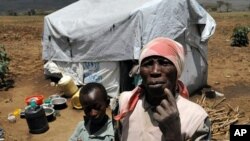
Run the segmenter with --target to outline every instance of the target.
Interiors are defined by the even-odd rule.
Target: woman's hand
[[[165,88],[164,91],[165,96],[166,94],[166,98],[161,101],[160,105],[157,106],[155,111],[153,115],[153,118],[159,123],[159,127],[163,134],[166,140],[167,141],[172,141],[172,140],[176,141],[180,141],[181,139],[181,126],[178,108],[177,107],[176,100],[173,95],[169,89]]]

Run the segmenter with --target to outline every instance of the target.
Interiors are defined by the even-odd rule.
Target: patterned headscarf
[[[155,56],[160,56],[166,58],[172,62],[176,68],[177,70],[177,78],[180,78],[182,72],[184,67],[184,50],[181,44],[169,38],[162,37],[158,37],[149,42],[143,49],[140,55],[139,60],[139,65],[141,65],[142,60],[146,58],[147,57],[157,55]]]

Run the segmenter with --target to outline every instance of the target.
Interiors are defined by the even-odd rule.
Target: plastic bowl
[[[35,101],[37,105],[42,105],[43,103],[44,96],[42,95],[36,95],[34,96],[30,96],[25,98],[25,102],[28,106],[29,105],[31,101]]]

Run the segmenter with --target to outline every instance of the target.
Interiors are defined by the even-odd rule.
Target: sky
[[[68,5],[78,0],[0,0],[0,12],[11,10],[17,11],[26,11],[30,9],[35,9],[50,10],[54,10],[59,9]],[[247,9],[250,5],[250,0],[221,0],[227,2],[232,3],[233,8],[238,9]],[[208,4],[212,4],[216,5],[216,2],[219,0],[197,0],[198,2]]]
[[[250,5],[250,0],[197,0],[197,1],[201,3],[212,4],[216,4],[217,2],[218,1],[224,1],[232,4],[233,8],[238,10],[243,9],[247,9]]]
[[[20,11],[27,11],[29,9],[41,9],[50,10],[59,9],[68,5],[78,0],[0,0],[0,12],[9,10]]]

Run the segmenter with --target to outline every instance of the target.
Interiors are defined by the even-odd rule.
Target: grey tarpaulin
[[[138,59],[140,50],[147,42],[156,37],[160,36],[169,37],[178,41],[185,47],[186,55],[186,65],[181,79],[188,87],[191,93],[207,83],[207,42],[210,36],[214,33],[216,25],[214,19],[194,0],[118,0],[104,0],[100,1],[86,0],[80,0],[55,12],[44,17],[44,30],[42,43],[43,47],[43,59],[46,60],[66,62],[91,62],[114,61],[120,61]]]

